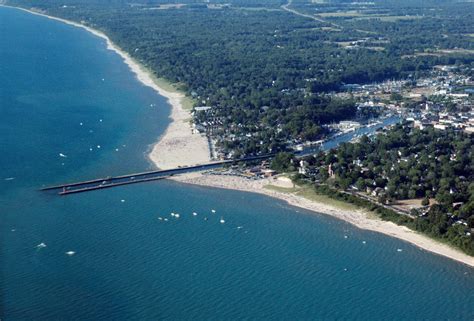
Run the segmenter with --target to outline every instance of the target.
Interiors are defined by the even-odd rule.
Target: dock
[[[160,180],[168,178],[174,175],[187,173],[222,167],[228,164],[232,164],[242,162],[248,162],[268,159],[276,155],[274,154],[264,154],[266,155],[255,156],[238,159],[219,161],[191,166],[187,166],[170,169],[149,171],[135,173],[117,176],[110,176],[77,182],[66,183],[50,186],[42,187],[40,191],[56,191],[59,195],[63,196],[71,194],[87,192],[103,189],[117,187],[132,184],[142,183]]]

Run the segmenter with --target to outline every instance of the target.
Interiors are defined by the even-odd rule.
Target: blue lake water
[[[344,222],[289,206],[277,200],[248,193],[189,186],[167,181],[160,181],[62,197],[36,191],[41,185],[150,169],[145,156],[149,146],[166,128],[170,109],[164,99],[139,83],[117,55],[106,49],[105,42],[80,29],[12,9],[0,8],[0,319],[5,320],[136,320],[313,319],[404,320],[427,319],[473,320],[474,316],[474,270],[450,260],[428,253],[401,241],[375,233],[359,230]],[[180,219],[170,218],[170,212],[181,213]],[[169,222],[158,221],[158,216],[169,217]],[[65,255],[66,251],[76,251],[74,256]],[[225,224],[218,223],[221,216],[227,220]],[[35,247],[43,241],[45,248]]]

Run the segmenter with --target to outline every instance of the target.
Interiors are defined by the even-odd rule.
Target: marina
[[[238,163],[246,163],[270,159],[276,154],[266,154],[264,155],[254,156],[231,160],[216,161],[205,164],[201,164],[193,166],[186,166],[170,169],[139,172],[117,176],[111,176],[89,180],[42,187],[40,191],[57,191],[59,195],[65,196],[66,195],[86,192],[128,185],[156,181],[164,179],[174,175],[217,168]],[[345,142],[349,142],[359,138],[363,135],[372,135],[379,129],[391,125],[400,121],[400,117],[392,116],[376,123],[370,126],[363,126],[358,129],[345,134],[336,136],[301,149],[294,154],[298,157],[303,157],[321,151],[326,151],[337,146],[339,144]]]
[[[0,254],[2,265],[0,319],[8,320],[136,320],[349,319],[353,318],[382,320],[396,315],[403,319],[441,319],[472,320],[473,272],[469,267],[386,235],[362,229],[317,210],[308,210],[275,198],[253,193],[186,184],[161,178],[172,174],[151,169],[145,153],[164,132],[170,121],[167,100],[139,82],[117,55],[106,48],[105,42],[78,28],[8,8],[0,8],[1,61],[6,61],[0,80],[1,115],[3,156],[0,161],[3,175],[0,189],[2,250]],[[102,185],[94,192],[77,192],[69,197],[56,196],[66,188],[73,190]],[[323,148],[329,148],[335,141],[323,142]],[[191,168],[175,168],[176,175]],[[148,178],[156,179],[157,183],[145,183]],[[141,184],[131,183],[143,179]]]

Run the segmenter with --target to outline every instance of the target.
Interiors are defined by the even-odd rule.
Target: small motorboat
[[[38,248],[45,248],[46,246],[46,244],[42,242],[42,243],[39,244],[35,247]]]

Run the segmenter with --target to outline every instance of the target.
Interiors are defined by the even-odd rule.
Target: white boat
[[[225,223],[225,221],[221,216],[220,223],[223,224]]]
[[[67,155],[63,154],[64,153],[59,153],[59,156],[65,158],[67,158]]]
[[[195,212],[191,213],[194,215],[192,216],[197,216],[197,213]]]
[[[175,218],[179,218],[180,216],[180,214],[175,214],[175,216],[174,214]]]
[[[370,123],[366,126],[369,127],[373,127],[378,125],[382,123],[383,122],[377,121],[375,121]]]
[[[66,255],[71,256],[75,254],[77,252],[73,251],[69,251],[65,253]]]
[[[216,213],[216,210],[212,209],[211,211],[212,213]]]
[[[46,244],[45,243],[41,243],[36,246],[38,248],[45,248],[46,246]]]

